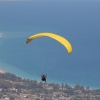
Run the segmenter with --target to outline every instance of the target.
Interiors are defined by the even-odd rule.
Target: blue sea
[[[91,88],[100,88],[100,5],[100,1],[98,0],[50,0],[52,1],[48,0],[47,1],[43,0],[38,0],[36,1],[1,1],[0,4],[0,69],[1,69],[7,72],[14,73],[14,74],[23,78],[27,78],[36,80],[40,82],[41,80],[41,74],[47,74],[47,83],[68,84],[72,86],[76,86],[74,85],[79,84],[85,87],[89,86]],[[50,32],[55,33],[64,37],[69,40],[72,45],[73,49],[73,50],[72,54],[68,55],[68,53],[64,46],[63,46],[59,43],[51,38],[45,37],[38,38],[34,40],[27,45],[25,45],[25,42],[28,37],[32,35],[41,32]]]

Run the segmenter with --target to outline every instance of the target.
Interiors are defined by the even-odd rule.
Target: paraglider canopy
[[[65,38],[59,35],[52,33],[46,32],[42,32],[44,33],[39,33],[31,36],[26,40],[26,44],[28,44],[30,41],[40,37],[46,36],[52,38],[60,43],[67,49],[69,55],[70,54],[72,53],[72,47],[69,41]]]

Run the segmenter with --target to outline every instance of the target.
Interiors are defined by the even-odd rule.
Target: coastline
[[[5,74],[5,71],[1,69],[0,70],[0,74]]]
[[[34,75],[30,75],[29,73],[22,71],[13,66],[5,64],[4,62],[0,61],[0,66],[4,66],[2,67],[0,67],[0,74],[4,73],[5,75],[6,72],[15,74],[16,76],[27,79],[36,80],[37,82],[41,82],[41,78],[39,75],[39,77]],[[62,82],[65,86],[66,82],[62,81],[64,80],[60,81],[49,78],[47,80],[47,84],[52,83],[53,83],[57,84],[62,85]],[[79,84],[80,86],[84,86],[85,89],[87,86],[89,86],[90,89],[99,89],[99,87],[94,86],[90,85],[85,85]],[[67,81],[67,83],[68,85],[72,87],[76,86],[77,84],[68,83]]]
[[[34,76],[34,78],[32,77],[28,78],[30,77],[24,77],[26,76],[17,75],[16,73],[12,73],[19,77],[27,79],[36,80],[37,82],[41,82],[41,79],[37,78],[39,77]],[[52,80],[51,79],[47,81],[47,84],[52,83],[53,83],[57,84],[62,85],[62,82],[65,86],[65,83],[63,82]],[[7,72],[5,71],[0,68],[0,74],[5,74]],[[89,87],[91,90],[94,89],[92,90],[96,89],[100,89],[98,87],[94,87],[90,86]],[[67,84],[73,88],[78,84]],[[85,89],[87,86],[84,86]],[[10,73],[12,72],[7,71]],[[79,84],[80,86],[82,85],[80,84]]]

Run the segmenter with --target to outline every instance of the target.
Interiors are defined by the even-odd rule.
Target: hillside
[[[15,75],[11,73],[0,73],[0,100],[100,100],[100,89],[97,89],[93,90],[88,87],[84,88],[85,87],[81,86],[78,84],[74,87],[72,87],[67,84],[64,85],[63,82],[61,86],[58,84],[53,83],[49,84],[50,83],[37,82],[36,80],[24,79],[20,77],[18,77]]]

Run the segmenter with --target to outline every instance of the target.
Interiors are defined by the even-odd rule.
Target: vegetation
[[[9,73],[0,73],[0,99],[4,99],[3,98],[11,100],[22,100],[20,99],[24,100],[23,98],[25,98],[25,100],[32,100],[32,99],[37,100],[56,100],[54,99],[63,100],[100,100],[100,89],[94,89],[96,90],[90,89],[89,87],[83,88],[85,87],[81,86],[78,84],[72,88],[72,87],[67,84],[64,85],[63,82],[61,86],[58,84],[51,83],[51,84],[44,83],[40,82],[35,81],[37,80],[24,79],[16,76],[16,75]]]

